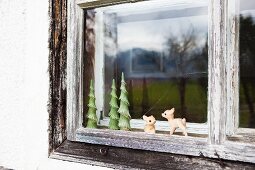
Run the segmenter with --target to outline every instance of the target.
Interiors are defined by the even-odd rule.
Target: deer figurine
[[[144,130],[146,133],[155,134],[156,131],[155,128],[156,119],[152,115],[150,116],[143,115],[143,121],[144,119],[146,123],[144,129]]]
[[[174,116],[175,108],[170,109],[172,110],[166,110],[163,114],[162,112],[162,117],[166,118],[168,121],[170,125],[170,135],[172,135],[178,127],[182,130],[184,135],[187,136],[188,136],[187,131],[186,124],[186,120],[184,117],[183,119],[179,118],[174,118]]]

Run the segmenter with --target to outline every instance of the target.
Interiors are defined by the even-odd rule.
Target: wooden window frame
[[[155,150],[154,155],[161,153],[162,155],[177,154],[195,156],[199,159],[202,157],[215,158],[220,161],[225,160],[241,161],[246,162],[255,163],[255,147],[254,138],[250,137],[250,133],[254,133],[253,129],[248,130],[238,128],[238,108],[239,88],[238,84],[239,74],[238,57],[238,34],[239,22],[236,16],[236,3],[231,2],[231,0],[215,0],[209,2],[208,23],[209,29],[208,38],[210,43],[208,47],[209,51],[208,104],[208,138],[198,137],[167,136],[162,134],[150,135],[137,132],[116,131],[95,129],[88,129],[82,128],[82,111],[82,78],[83,66],[82,68],[83,50],[84,19],[83,10],[86,8],[98,7],[131,2],[136,2],[141,0],[95,0],[89,1],[85,0],[73,1],[69,0],[67,4],[68,9],[67,18],[68,22],[67,29],[67,101],[67,119],[66,124],[67,140],[59,147],[53,147],[53,151],[50,155],[51,158],[87,163],[91,163],[91,157],[84,152],[92,153],[85,147],[89,146],[93,148],[99,147],[99,154],[104,155],[108,153],[108,149],[123,151],[132,152],[136,149],[143,150],[148,153]],[[92,164],[101,165],[100,161]],[[58,145],[62,142],[58,140]],[[132,142],[129,141],[131,136]],[[79,151],[83,152],[82,155]]]

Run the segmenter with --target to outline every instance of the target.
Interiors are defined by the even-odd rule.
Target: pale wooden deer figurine
[[[186,120],[184,117],[183,119],[179,118],[174,118],[174,116],[175,108],[170,109],[172,110],[166,110],[163,114],[162,112],[162,117],[166,118],[168,121],[170,125],[170,135],[172,135],[176,129],[177,128],[179,127],[183,132],[184,135],[187,136],[188,136],[187,131],[186,124]]]
[[[143,121],[144,119],[146,123],[144,129],[144,130],[146,133],[155,134],[155,130],[156,132],[155,127],[156,120],[153,115],[149,116],[143,115]]]

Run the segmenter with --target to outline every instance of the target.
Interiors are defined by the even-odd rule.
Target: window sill
[[[147,134],[143,132],[125,131],[118,131],[106,129],[97,129],[79,128],[76,132],[76,141],[94,144],[104,145],[111,146],[144,150],[177,154],[193,156],[201,156],[211,158],[217,158],[236,161],[250,162],[253,163],[255,162],[255,156],[254,152],[255,148],[255,145],[244,143],[242,142],[226,141],[221,145],[213,145],[209,144],[206,137],[196,136],[188,136],[188,137],[176,135],[169,136],[168,134]]]
[[[129,131],[102,129],[97,129],[79,128],[76,133],[76,141],[89,143],[94,144],[100,144],[104,145],[121,147],[137,149],[154,151],[165,152],[180,154],[185,154],[190,155],[199,156],[202,151],[206,149],[207,141],[207,137],[199,137],[189,136],[187,137],[178,135],[174,135],[170,136],[169,134],[148,134],[144,132],[133,131]]]
[[[87,164],[92,165],[112,168],[121,169],[133,169],[131,168],[140,169],[199,169],[220,169],[224,168],[237,169],[254,169],[255,165],[247,163],[239,162],[225,161],[219,158],[215,159],[211,159],[203,157],[203,155],[196,157],[166,153],[146,151],[142,150],[123,148],[101,145],[87,144],[89,143],[72,142],[67,140],[59,146],[55,151],[51,153],[50,158],[55,159],[68,161]]]
[[[239,128],[238,130],[237,128],[237,132],[236,134],[229,137],[227,139],[231,141],[240,142],[244,143],[249,144],[255,145],[255,129],[245,128]]]

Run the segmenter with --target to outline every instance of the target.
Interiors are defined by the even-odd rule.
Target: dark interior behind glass
[[[240,69],[240,106],[239,104],[240,112],[240,127],[251,128],[255,128],[255,0],[241,0],[240,3],[240,41],[239,39],[240,47],[239,53]]]

